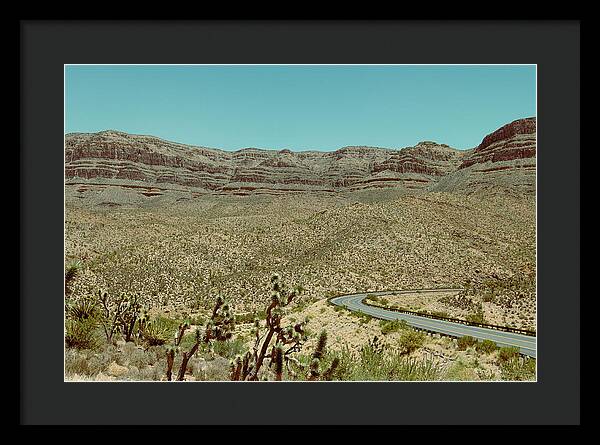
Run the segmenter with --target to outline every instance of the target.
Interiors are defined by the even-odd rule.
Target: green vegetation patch
[[[475,338],[471,336],[464,336],[457,339],[457,346],[459,350],[465,350],[469,347],[475,346],[477,344],[478,340]]]
[[[520,353],[519,348],[515,347],[503,347],[499,349],[498,354],[498,359],[501,364],[509,361],[519,357]]]
[[[404,353],[409,354],[420,348],[424,343],[427,335],[423,332],[410,328],[403,331],[401,335],[399,341],[399,345],[401,349]]]
[[[385,335],[407,329],[409,329],[409,326],[405,320],[400,320],[384,320],[380,321],[381,332]]]
[[[513,358],[503,361],[500,366],[502,380],[513,381],[524,381],[535,380],[536,372],[536,360],[529,357],[521,358],[519,357]]]
[[[486,339],[482,341],[481,341],[476,344],[476,349],[478,352],[482,352],[488,354],[493,352],[497,350],[499,348],[498,347],[494,341]]]
[[[409,357],[384,345],[376,337],[361,348],[358,353],[352,352],[346,347],[337,353],[339,364],[334,374],[335,380],[366,381],[426,381],[441,380],[445,378],[445,372],[439,364],[429,359],[421,359]]]

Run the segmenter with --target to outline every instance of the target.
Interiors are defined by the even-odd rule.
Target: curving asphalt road
[[[501,331],[493,329],[466,325],[409,314],[402,313],[366,305],[361,301],[369,295],[384,296],[419,292],[428,293],[456,291],[461,289],[422,289],[418,290],[392,291],[385,291],[358,293],[345,295],[330,299],[333,304],[370,315],[376,318],[387,320],[405,320],[410,326],[456,337],[468,335],[481,340],[486,339],[494,341],[499,346],[515,346],[519,348],[522,354],[536,358],[536,337],[515,333]]]

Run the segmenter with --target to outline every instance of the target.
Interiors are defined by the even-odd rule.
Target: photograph
[[[538,381],[537,219],[537,64],[72,64],[64,65],[64,384],[250,382],[413,382],[477,384]]]

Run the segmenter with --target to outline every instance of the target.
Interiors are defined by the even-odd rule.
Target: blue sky
[[[65,69],[65,132],[93,132],[111,129],[138,134],[146,134],[181,143],[232,150],[249,147],[300,150],[334,150],[351,144],[396,148],[414,145],[419,141],[432,140],[460,149],[467,149],[478,145],[486,134],[513,120],[536,115],[536,69],[534,65],[462,66],[354,65],[234,66],[67,65]]]

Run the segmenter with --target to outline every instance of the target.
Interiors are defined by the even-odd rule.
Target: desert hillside
[[[186,202],[163,208],[90,209],[66,206],[66,260],[80,259],[89,265],[75,290],[84,294],[100,287],[114,292],[127,289],[169,304],[182,310],[196,301],[208,302],[216,292],[221,292],[243,310],[256,309],[270,298],[264,287],[274,270],[306,288],[306,298],[323,298],[338,293],[360,291],[461,285],[468,280],[509,276],[522,270],[535,271],[535,199],[529,198],[465,196],[447,193],[431,193],[415,196],[388,196],[375,201],[369,194],[352,193],[343,196],[213,197],[197,202]]]
[[[479,191],[535,194],[536,119],[528,118],[515,121],[484,137],[480,145],[470,150],[460,151],[441,143],[423,141],[415,146],[398,149],[371,147],[344,147],[332,152],[293,152],[289,150],[268,150],[249,148],[231,152],[211,148],[187,146],[150,136],[134,135],[116,131],[105,131],[97,133],[73,133],[65,135],[65,160],[66,192],[69,199],[106,205],[127,203],[144,204],[166,201],[195,199],[208,194],[216,195],[281,194],[314,192],[329,193],[369,189],[394,188],[404,191],[457,191],[468,194]]]

